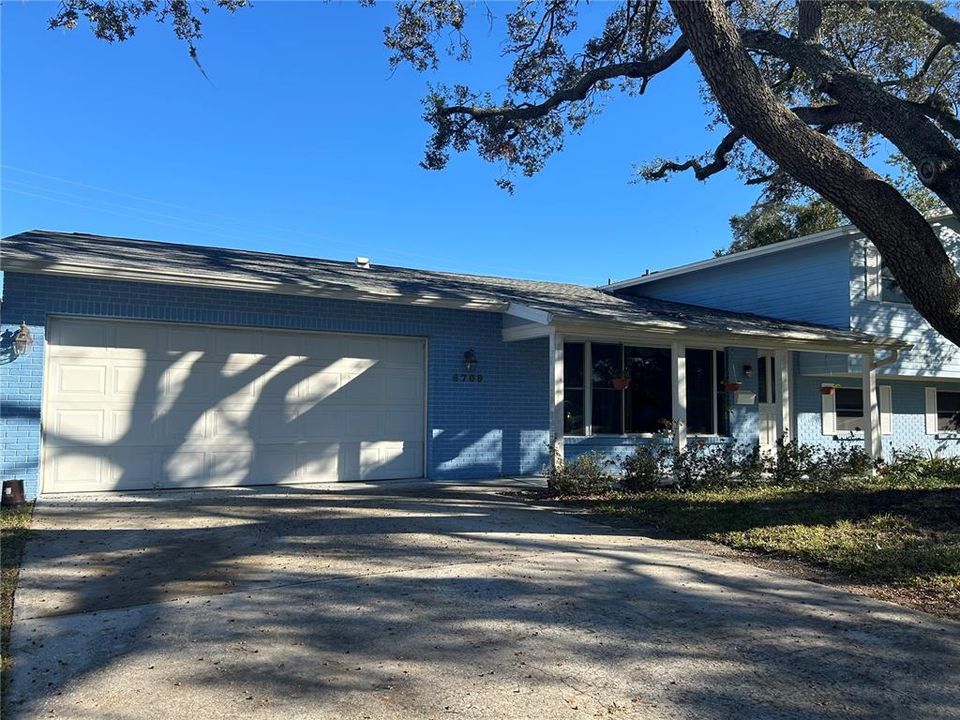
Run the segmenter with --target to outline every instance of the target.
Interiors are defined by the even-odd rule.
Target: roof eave
[[[45,263],[5,259],[0,262],[0,271],[95,278],[105,280],[115,280],[267,293],[416,306],[495,312],[507,312],[510,306],[509,302],[482,297],[456,297],[428,294],[415,295],[333,287],[322,284],[299,284],[252,280],[248,278],[234,279],[217,276],[197,274],[185,275],[178,273],[149,270],[134,270],[111,267],[83,265],[68,263]]]

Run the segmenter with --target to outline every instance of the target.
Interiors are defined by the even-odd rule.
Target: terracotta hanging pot
[[[617,390],[624,390],[628,388],[630,383],[629,378],[613,378],[611,381],[612,387]]]
[[[724,381],[724,387],[727,392],[734,392],[739,391],[742,387],[742,383],[737,381]]]

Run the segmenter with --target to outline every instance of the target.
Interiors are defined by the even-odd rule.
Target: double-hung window
[[[926,388],[927,434],[944,433],[960,433],[960,391],[947,391],[934,388]]]
[[[835,394],[836,431],[840,433],[851,432],[860,432],[864,431],[865,419],[863,397],[863,391],[858,388],[836,388]]]
[[[652,434],[672,426],[672,367],[670,349],[595,342],[564,343],[564,410],[566,435],[601,435]],[[686,353],[688,432],[692,434],[728,434],[726,395],[721,384],[726,369],[724,351],[688,349]]]

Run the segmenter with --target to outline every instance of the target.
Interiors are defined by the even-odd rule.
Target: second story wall
[[[790,320],[815,323],[845,329],[850,328],[850,264],[849,235],[822,242],[710,267],[676,276],[649,280],[638,285],[621,289],[620,293],[652,297],[734,311],[747,312]]]
[[[960,377],[960,349],[933,329],[909,303],[892,301],[890,292],[883,287],[891,282],[882,278],[882,263],[874,246],[860,235],[850,241],[850,290],[851,328],[884,337],[891,337],[911,343],[914,347],[901,353],[899,362],[881,370],[881,374],[929,377]],[[948,252],[954,259],[960,272],[960,225],[954,217],[933,224]]]

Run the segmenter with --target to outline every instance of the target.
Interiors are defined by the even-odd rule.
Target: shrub
[[[615,477],[606,470],[613,463],[596,452],[588,452],[569,462],[555,460],[551,471],[548,477],[548,490],[557,495],[587,495],[605,491],[611,489],[615,481]]]
[[[653,448],[647,444],[638,444],[632,453],[622,460],[620,466],[623,474],[620,480],[621,487],[628,492],[640,492],[655,489],[660,486],[663,480],[669,477],[669,473],[663,465],[664,448]]]
[[[960,480],[960,457],[943,457],[936,453],[913,446],[904,450],[893,450],[891,463],[880,468],[884,477],[890,482],[906,484],[923,484],[956,483]]]

